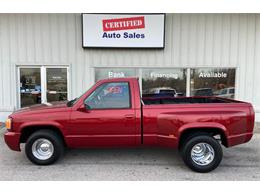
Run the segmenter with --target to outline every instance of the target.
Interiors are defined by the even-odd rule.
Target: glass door
[[[64,101],[68,99],[68,67],[56,67],[36,66],[34,67],[18,67],[19,91],[19,104],[18,102],[19,107],[25,107],[33,105],[47,102]]]
[[[41,94],[41,69],[39,68],[20,68],[20,103],[21,107],[31,106],[32,105],[36,104],[40,104],[42,99]]]
[[[46,68],[46,74],[47,80],[46,78],[47,86],[46,90],[47,94],[47,102],[62,101],[64,101],[68,99],[67,92],[68,92],[67,81],[67,68]]]

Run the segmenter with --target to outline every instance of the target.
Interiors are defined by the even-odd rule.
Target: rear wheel
[[[183,144],[181,149],[181,153],[183,160],[188,167],[197,172],[206,173],[204,172],[209,172],[215,169],[220,164],[223,155],[221,145],[212,136],[208,135],[196,135],[198,136],[190,137],[191,138],[185,140]]]
[[[27,156],[28,159],[32,162],[38,165],[49,165],[54,163],[55,162],[62,156],[64,148],[63,142],[60,136],[54,132],[50,130],[39,130],[31,135],[26,142],[25,148],[25,152]]]

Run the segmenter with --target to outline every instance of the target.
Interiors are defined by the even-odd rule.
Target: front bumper
[[[11,150],[17,151],[21,151],[20,146],[20,138],[21,134],[19,133],[11,132],[7,132],[4,134],[4,138],[5,142]]]

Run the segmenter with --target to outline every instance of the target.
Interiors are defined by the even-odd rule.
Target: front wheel
[[[222,159],[223,154],[222,151],[221,145],[212,137],[208,135],[200,135],[192,137],[190,139],[186,140],[181,149],[181,153],[183,160],[188,167],[197,172],[205,173],[213,170],[218,167]]]
[[[50,130],[39,130],[31,135],[26,142],[25,148],[25,152],[27,156],[28,159],[35,164],[40,165],[48,165],[52,164],[56,161],[61,157],[63,153],[64,147],[62,140],[59,135],[54,132]]]

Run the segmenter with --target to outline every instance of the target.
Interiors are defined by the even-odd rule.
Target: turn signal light
[[[8,118],[5,123],[6,128],[9,130],[11,129],[11,120],[12,119]]]

